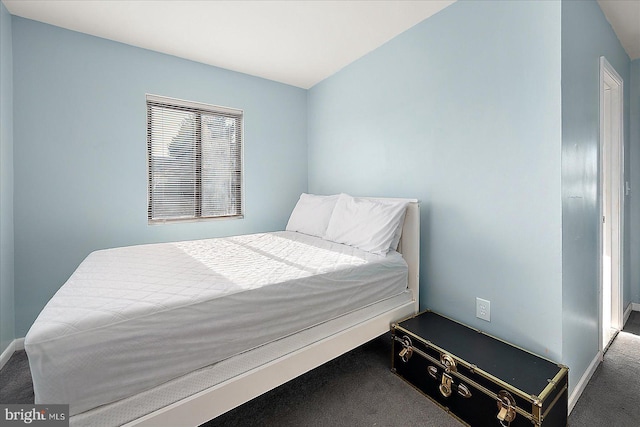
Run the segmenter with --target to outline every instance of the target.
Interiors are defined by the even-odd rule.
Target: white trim
[[[14,353],[18,351],[24,350],[24,342],[25,338],[23,337],[21,338],[17,338],[12,341],[2,353],[0,356],[0,369],[2,369],[9,360]]]
[[[596,355],[578,383],[576,385],[568,400],[568,409],[570,414],[594,373],[602,360],[604,356],[601,350]],[[640,304],[636,303],[629,303],[624,314],[624,324],[627,321],[632,311],[640,311]]]
[[[616,218],[611,218],[617,225],[617,231],[614,240],[616,244],[612,254],[617,261],[617,289],[612,289],[611,296],[612,301],[617,301],[617,307],[612,311],[611,316],[616,318],[611,326],[620,331],[624,325],[623,316],[622,297],[623,293],[624,267],[623,263],[624,255],[624,215],[626,195],[625,191],[626,185],[624,163],[625,154],[624,149],[624,93],[623,80],[614,68],[605,57],[601,56],[599,62],[599,125],[598,196],[599,216],[603,215],[604,202],[603,197],[603,154],[605,138],[604,96],[606,80],[615,84],[615,91],[617,95],[617,103],[614,107],[618,113],[619,122],[614,124],[617,131],[617,140],[612,142],[619,151],[616,153],[619,170],[618,200]],[[598,244],[598,270],[598,344],[600,353],[609,343],[604,343],[603,331],[604,327],[603,292],[604,281],[603,276],[604,267],[603,262],[604,255],[603,242],[604,237],[603,222],[599,219]]]
[[[640,312],[640,304],[638,303],[629,303],[626,309],[624,314],[623,325],[624,326],[628,320],[630,316],[632,311],[635,311]]]
[[[14,342],[15,342],[15,351],[20,351],[25,349],[24,344],[25,338],[23,337],[21,338],[16,338]]]
[[[623,323],[623,327],[625,325],[630,315],[633,310],[633,303],[629,303],[624,313]]]
[[[594,358],[588,368],[583,375],[576,385],[568,400],[568,413],[570,414],[596,370],[602,360],[603,354],[600,350]]]
[[[241,109],[210,104],[162,96],[150,94],[146,94],[146,98],[147,102],[169,105],[171,106],[176,105],[182,107],[203,110],[211,112],[223,113],[235,115],[241,115],[245,112]]]
[[[217,220],[244,219],[245,215],[245,154],[245,142],[244,111],[240,109],[172,98],[150,94],[146,94],[147,116],[147,156],[148,182],[147,195],[148,217],[148,226],[186,222],[193,222]],[[175,107],[188,109],[198,116],[202,114],[225,115],[239,121],[239,132],[233,143],[239,146],[240,178],[239,186],[240,204],[240,212],[236,214],[224,215],[212,215],[196,216],[196,211],[185,217],[177,217],[172,214],[170,218],[159,218],[154,215],[151,203],[152,193],[155,194],[151,186],[152,182],[153,142],[152,134],[154,127],[151,118],[151,109],[156,108],[175,110]],[[172,162],[170,168],[182,169],[179,163]],[[202,144],[202,138],[198,137],[193,142],[198,146]],[[199,165],[196,169],[202,169]],[[169,204],[174,203],[169,200]]]
[[[4,367],[16,350],[16,342],[15,338],[12,342],[11,341],[5,350],[4,350],[0,356],[0,370]]]

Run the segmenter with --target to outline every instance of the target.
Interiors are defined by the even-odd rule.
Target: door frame
[[[611,268],[616,270],[618,279],[616,283],[611,283],[611,327],[618,330],[623,328],[623,306],[624,258],[624,217],[625,191],[626,184],[624,166],[624,91],[623,80],[606,58],[601,55],[600,60],[599,97],[599,151],[598,180],[599,202],[599,277],[598,281],[599,309],[598,335],[599,347],[602,357],[610,342],[604,342],[604,294],[604,252],[603,248],[604,240],[604,196],[603,191],[604,153],[606,139],[605,132],[605,112],[609,110],[605,108],[605,91],[606,87],[611,87],[611,110],[612,116],[611,125],[613,138],[611,142],[614,146],[615,159],[610,159],[613,170],[612,174],[616,173],[618,180],[618,185],[616,190],[618,198],[617,206],[612,206],[613,210],[611,217],[608,221],[614,221],[615,227],[612,248],[617,260],[617,266]]]

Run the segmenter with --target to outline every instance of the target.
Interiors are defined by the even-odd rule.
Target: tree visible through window
[[[207,218],[242,217],[242,148],[243,112],[239,110],[155,96],[147,94],[149,192],[148,197],[148,218],[150,222]]]

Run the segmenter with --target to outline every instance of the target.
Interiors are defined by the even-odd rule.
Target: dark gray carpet
[[[624,328],[615,339],[606,353],[603,362],[599,365],[569,417],[569,423],[573,426],[583,426],[636,427],[640,425],[640,312],[633,311]]]
[[[399,378],[390,372],[391,335],[386,335],[364,345],[205,424],[207,427],[224,426],[328,426],[392,426],[405,425],[443,427],[461,427],[460,423]],[[11,359],[0,372],[0,403],[33,403],[34,399],[28,360],[24,351],[14,353]]]
[[[25,403],[29,404],[34,402],[34,395],[30,371],[26,354],[24,350],[15,352],[7,363],[0,371],[0,403]]]
[[[358,348],[211,421],[203,425],[207,427],[230,426],[343,426],[417,426],[458,427],[462,425],[399,378],[390,372],[390,335],[385,335]],[[623,330],[614,341],[569,417],[569,425],[576,426],[637,427],[640,423],[640,312],[633,312]],[[0,403],[33,403],[33,393],[27,357],[24,351],[18,351],[0,372]]]
[[[460,423],[390,371],[391,355],[391,335],[386,335],[356,349],[205,424],[206,427],[241,426],[389,426],[409,426],[460,427]]]

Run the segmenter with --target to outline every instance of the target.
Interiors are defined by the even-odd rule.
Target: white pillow
[[[405,205],[405,208],[402,213],[400,218],[396,229],[394,233],[394,236],[390,245],[390,249],[394,251],[398,249],[399,243],[401,238],[404,221],[406,214],[406,207],[409,204]]]
[[[297,203],[292,212],[286,227],[286,231],[294,231],[319,237],[324,237],[332,213],[338,199],[338,195],[325,196],[302,193]]]
[[[406,208],[402,213],[400,218],[396,229],[394,233],[394,236],[390,245],[390,250],[397,250],[398,248],[402,233],[402,231],[406,214]],[[374,201],[385,204],[391,204],[404,203],[404,201],[397,200],[391,199],[373,199]]]
[[[344,244],[350,245],[375,254],[386,255],[389,250],[404,217],[408,201],[403,200],[382,202],[361,198],[356,198],[341,193],[335,206],[325,235],[325,239]]]

